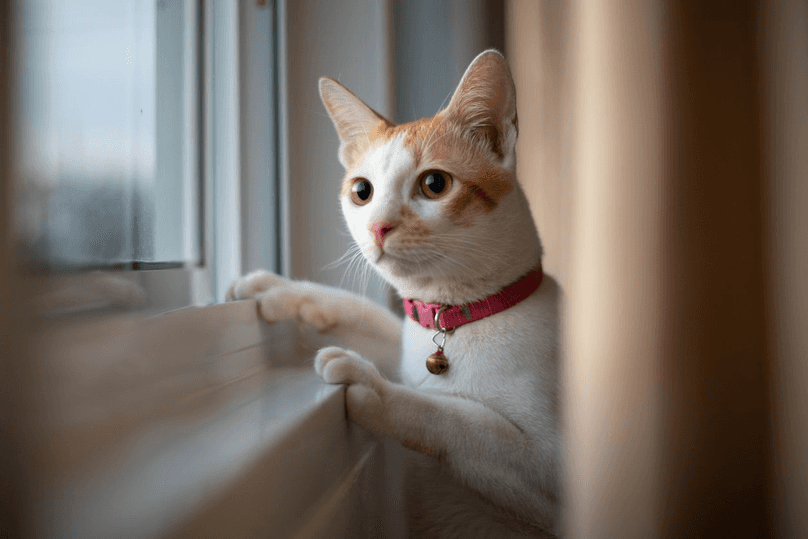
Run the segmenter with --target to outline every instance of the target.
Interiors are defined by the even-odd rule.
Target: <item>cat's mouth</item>
[[[373,265],[384,269],[394,275],[400,276],[418,273],[423,269],[423,265],[411,260],[409,255],[399,254],[392,250],[386,250],[380,249],[372,262]]]
[[[369,257],[369,261],[374,265],[380,265],[383,263],[395,263],[397,257],[384,249],[383,247],[377,245],[377,250]]]
[[[373,263],[378,264],[383,261],[393,261],[400,260],[401,256],[396,253],[395,247],[391,248],[385,249],[384,245],[376,245],[376,252],[373,258],[374,258]]]
[[[396,253],[389,250],[380,249],[373,263],[377,265],[382,263],[393,264],[400,264],[406,262],[406,257],[399,256]]]

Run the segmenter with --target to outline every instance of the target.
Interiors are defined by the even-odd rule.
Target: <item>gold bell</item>
[[[446,328],[441,327],[440,322],[440,316],[449,306],[442,306],[436,313],[434,317],[434,327],[438,330],[432,339],[437,346],[437,350],[426,359],[426,367],[431,374],[439,375],[445,372],[448,368],[449,364],[443,353],[444,347],[446,340],[446,336],[448,332]],[[442,344],[437,344],[435,338],[439,335],[443,336]]]
[[[443,354],[442,350],[438,350],[437,352],[432,354],[427,358],[426,362],[426,366],[428,370],[431,374],[439,375],[445,372],[448,368],[449,364],[447,360]]]

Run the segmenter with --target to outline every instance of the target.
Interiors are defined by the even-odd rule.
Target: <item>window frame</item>
[[[186,38],[182,45],[192,60],[185,65],[184,77],[197,75],[198,85],[195,94],[184,96],[183,105],[186,111],[197,111],[182,125],[184,154],[198,183],[186,203],[198,200],[199,255],[196,261],[115,264],[97,270],[58,272],[47,271],[44,277],[51,297],[40,304],[49,315],[77,313],[109,308],[150,314],[221,302],[230,284],[244,273],[260,268],[283,273],[283,248],[289,243],[280,236],[286,231],[281,218],[285,190],[281,186],[283,116],[277,97],[280,89],[278,20],[279,2],[215,2],[211,0],[182,0],[186,14]],[[121,283],[118,291],[103,296],[109,282]],[[90,294],[75,294],[77,283]],[[127,287],[140,290],[138,294],[126,294]]]
[[[285,275],[284,262],[287,242],[282,236],[288,227],[284,226],[288,213],[283,208],[286,191],[282,179],[285,160],[283,107],[279,100],[282,76],[279,49],[283,43],[278,31],[280,2],[258,1],[231,3],[202,0],[203,111],[202,115],[205,243],[203,260],[210,269],[211,302],[222,302],[231,283],[246,272],[264,268]]]

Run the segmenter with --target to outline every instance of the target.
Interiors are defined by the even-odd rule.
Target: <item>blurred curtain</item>
[[[764,209],[768,219],[765,240],[768,344],[772,359],[769,383],[772,399],[772,476],[773,510],[778,534],[783,537],[808,537],[808,210],[808,54],[808,2],[797,0],[783,0],[764,3],[759,23],[761,30],[761,86],[764,116],[763,135],[764,177],[765,184]]]
[[[550,0],[508,0],[506,6],[507,47],[517,85],[520,120],[519,177],[525,186],[547,251],[544,265],[561,279],[567,291],[565,382],[565,426],[569,450],[566,474],[569,537],[808,537],[808,218],[803,208],[808,201],[808,4],[800,0],[711,2],[584,0],[569,4]]]

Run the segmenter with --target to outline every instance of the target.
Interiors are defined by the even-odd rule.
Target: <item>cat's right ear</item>
[[[506,61],[502,54],[492,49],[482,53],[475,58],[467,69],[450,102],[442,114],[459,124],[468,134],[470,138],[489,150],[500,159],[513,157],[518,129],[515,86]]]
[[[321,99],[335,127],[340,140],[339,161],[347,169],[355,165],[357,160],[366,149],[370,141],[370,133],[382,122],[389,126],[390,123],[337,81],[327,77],[319,79],[319,88]]]

